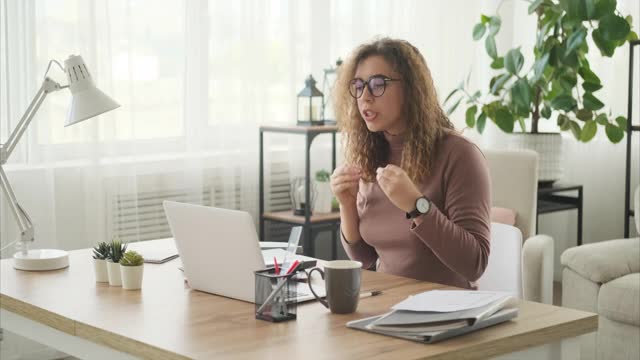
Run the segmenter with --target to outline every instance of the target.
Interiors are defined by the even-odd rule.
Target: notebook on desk
[[[416,333],[409,334],[401,332],[395,332],[379,330],[368,326],[384,315],[371,317],[359,320],[352,321],[347,323],[347,327],[355,329],[404,339],[424,343],[433,343],[450,338],[458,336],[501,323],[517,317],[518,312],[517,308],[502,309],[491,316],[472,325],[450,329],[437,330],[428,332]]]

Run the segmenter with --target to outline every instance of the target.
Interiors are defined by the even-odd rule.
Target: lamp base
[[[26,255],[21,252],[15,253],[13,257],[14,261],[14,268],[19,270],[32,271],[44,271],[61,269],[69,266],[68,252],[62,250],[52,249],[38,249],[34,250],[29,250]]]

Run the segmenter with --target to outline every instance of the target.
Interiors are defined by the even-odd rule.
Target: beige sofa
[[[621,359],[640,360],[640,237],[599,242],[569,249],[562,254],[561,261],[563,266],[562,281],[562,306],[599,313],[599,328],[597,333],[586,335],[581,339],[581,360],[601,359],[614,360]],[[636,190],[635,203],[636,214],[640,210],[639,199],[640,188]],[[640,234],[640,221],[636,220],[636,225]]]

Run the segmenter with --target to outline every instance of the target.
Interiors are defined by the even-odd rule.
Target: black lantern
[[[322,92],[316,88],[316,82],[312,75],[309,75],[305,82],[305,88],[298,93],[297,110],[298,117],[297,124],[300,125],[324,125],[324,122],[322,118],[321,111],[324,101],[324,97]]]

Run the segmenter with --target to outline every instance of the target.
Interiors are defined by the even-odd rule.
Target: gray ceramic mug
[[[362,263],[357,261],[345,260],[328,261],[324,265],[324,270],[317,267],[308,272],[309,282],[309,286],[311,291],[318,301],[326,307],[332,312],[338,314],[345,314],[354,312],[358,305],[361,282],[361,273]],[[313,289],[311,283],[311,276],[314,271],[318,271],[325,281],[326,295],[326,301],[320,298]]]

